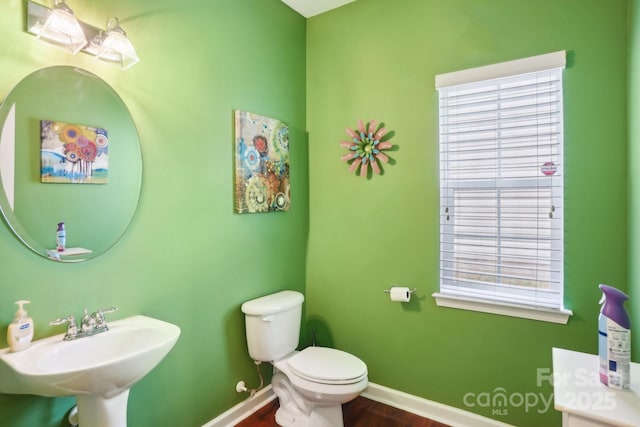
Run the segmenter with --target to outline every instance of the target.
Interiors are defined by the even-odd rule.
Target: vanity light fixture
[[[125,70],[137,63],[139,59],[132,44],[127,37],[125,32],[120,25],[118,18],[108,19],[106,31],[76,19],[72,10],[67,5],[64,0],[54,0],[54,5],[52,9],[29,0],[28,1],[27,31],[42,40],[73,54],[82,51],[91,55],[102,61],[116,66]]]
[[[125,32],[120,25],[118,18],[113,17],[108,21],[106,31],[100,33],[93,38],[86,50],[90,53],[95,55],[98,60],[120,67],[124,71],[140,61],[132,44],[127,37]]]
[[[87,39],[79,22],[74,15],[72,9],[68,7],[64,0],[54,0],[54,5],[53,9],[49,10],[42,22],[38,21],[34,27],[29,29],[36,33],[36,38],[42,40],[71,53],[75,54],[87,44]]]

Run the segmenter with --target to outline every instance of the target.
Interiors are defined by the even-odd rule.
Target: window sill
[[[465,297],[435,293],[431,296],[435,297],[437,306],[473,311],[509,316],[562,324],[567,324],[569,317],[574,314],[571,310],[563,309],[558,310],[547,308],[536,307],[493,301],[474,299],[470,297]]]

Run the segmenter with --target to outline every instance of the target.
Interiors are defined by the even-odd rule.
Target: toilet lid
[[[306,348],[289,359],[288,364],[294,374],[306,380],[318,383],[331,384],[348,384],[357,382],[367,375],[367,368],[365,363],[357,357],[343,351],[335,349],[315,346]]]

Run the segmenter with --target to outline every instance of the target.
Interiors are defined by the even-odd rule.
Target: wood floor
[[[360,396],[352,401],[343,405],[343,418],[345,427],[448,427],[447,425],[431,420],[416,415]],[[278,427],[275,421],[275,413],[278,407],[278,400],[275,399],[248,418],[235,426],[238,427]]]

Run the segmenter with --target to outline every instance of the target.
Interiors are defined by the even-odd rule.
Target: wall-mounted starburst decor
[[[381,125],[376,129],[377,122],[373,120],[366,125],[359,119],[357,132],[350,128],[346,128],[346,133],[352,138],[351,141],[342,141],[340,145],[350,151],[340,159],[350,164],[349,172],[359,172],[361,177],[367,177],[370,165],[373,172],[379,175],[382,173],[378,162],[388,163],[389,157],[383,151],[392,148],[393,144],[389,142],[390,136],[387,130]],[[386,134],[388,140],[382,141]]]

